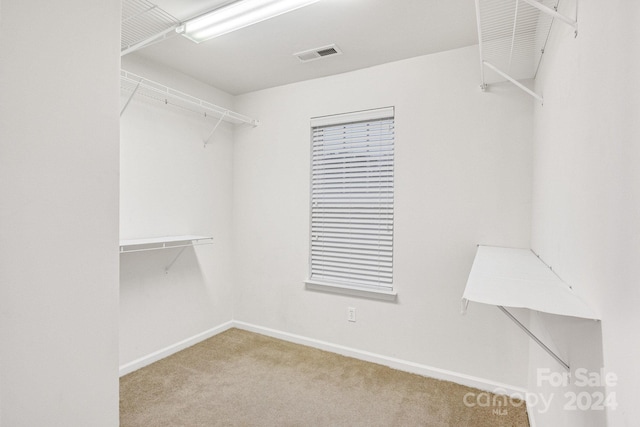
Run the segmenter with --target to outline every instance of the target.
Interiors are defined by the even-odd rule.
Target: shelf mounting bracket
[[[218,121],[212,130],[204,141],[204,147],[206,148],[207,145],[215,132],[225,117],[229,114],[229,110],[226,110],[219,119]]]
[[[121,117],[127,108],[129,104],[135,95],[141,84],[143,80],[141,79],[140,79],[129,97],[126,102],[122,109],[121,108],[120,117]]]
[[[488,67],[524,91],[538,100],[543,104],[543,97],[535,92],[528,88],[520,82],[512,77],[489,62],[487,61],[482,61],[483,65]]]
[[[561,21],[570,26],[574,29],[574,33],[577,38],[578,30],[577,20],[572,19],[565,16],[559,13],[554,9],[548,7],[536,0],[521,0],[524,2],[546,14]]]
[[[188,246],[183,246],[178,252],[171,262],[165,267],[165,274],[169,274],[168,273],[171,268],[182,254],[187,247],[190,247]]]
[[[132,45],[128,46],[121,51],[121,57],[134,52],[140,49],[165,40],[178,34],[175,29],[179,26],[175,25],[171,27],[164,30],[163,31],[148,38]]]
[[[563,360],[554,352],[547,346],[534,334],[515,317],[515,316],[502,306],[497,306],[505,315],[519,327],[537,344],[568,371],[570,372],[570,365]]]

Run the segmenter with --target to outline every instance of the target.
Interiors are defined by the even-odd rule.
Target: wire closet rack
[[[255,127],[259,125],[259,121],[244,115],[237,113],[225,108],[174,89],[127,71],[121,69],[121,90],[128,96],[121,110],[120,117],[124,113],[134,96],[138,95],[153,100],[161,102],[166,105],[171,105],[205,117],[210,117],[218,119],[215,125],[204,141],[205,148],[223,120],[236,125],[243,124],[247,124]]]
[[[247,124],[253,126],[257,126],[260,122],[249,117],[174,89],[122,69],[121,72],[121,90],[129,94],[129,98],[121,111],[121,116],[127,107],[133,95],[141,96],[168,104],[187,110],[206,117],[214,117],[235,124]]]
[[[256,127],[260,122],[249,117],[153,81],[125,70],[120,70],[121,90],[126,96],[126,100],[121,109],[120,116],[125,112],[134,96],[140,96],[189,111],[205,117],[210,117],[218,120],[210,134],[204,139],[205,147],[223,120],[233,124],[246,124]],[[179,20],[156,5],[147,0],[122,0],[121,52],[121,56],[176,35],[175,28],[181,24]]]
[[[175,29],[180,24],[179,20],[158,6],[146,0],[122,0],[122,7],[121,36],[121,55],[125,55],[145,46],[161,41],[169,37],[176,35]]]
[[[542,102],[543,98],[520,82],[520,80],[535,78],[547,43],[553,22],[557,19],[573,27],[577,36],[577,21],[567,17],[557,12],[559,0],[476,0],[477,21],[479,41],[481,77],[481,88],[486,90],[487,82],[485,74],[486,69],[490,69],[504,79],[510,81],[537,99]]]

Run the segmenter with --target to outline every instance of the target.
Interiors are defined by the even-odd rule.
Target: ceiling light
[[[215,10],[185,22],[176,29],[177,32],[197,43],[208,40],[277,16],[314,3],[320,0],[240,0],[226,6]]]

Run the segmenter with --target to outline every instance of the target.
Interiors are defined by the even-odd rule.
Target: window
[[[310,274],[307,285],[328,287],[358,292],[394,295],[393,288],[394,150],[394,108],[387,108],[312,119],[311,188]]]

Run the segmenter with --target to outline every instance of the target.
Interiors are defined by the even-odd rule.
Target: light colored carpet
[[[463,400],[465,393],[480,391],[452,383],[423,377],[374,364],[236,329],[232,329],[121,378],[120,383],[120,421],[122,427],[202,426],[339,426],[520,427],[529,427],[525,407],[508,407],[506,414],[495,414],[492,407],[466,407]]]

